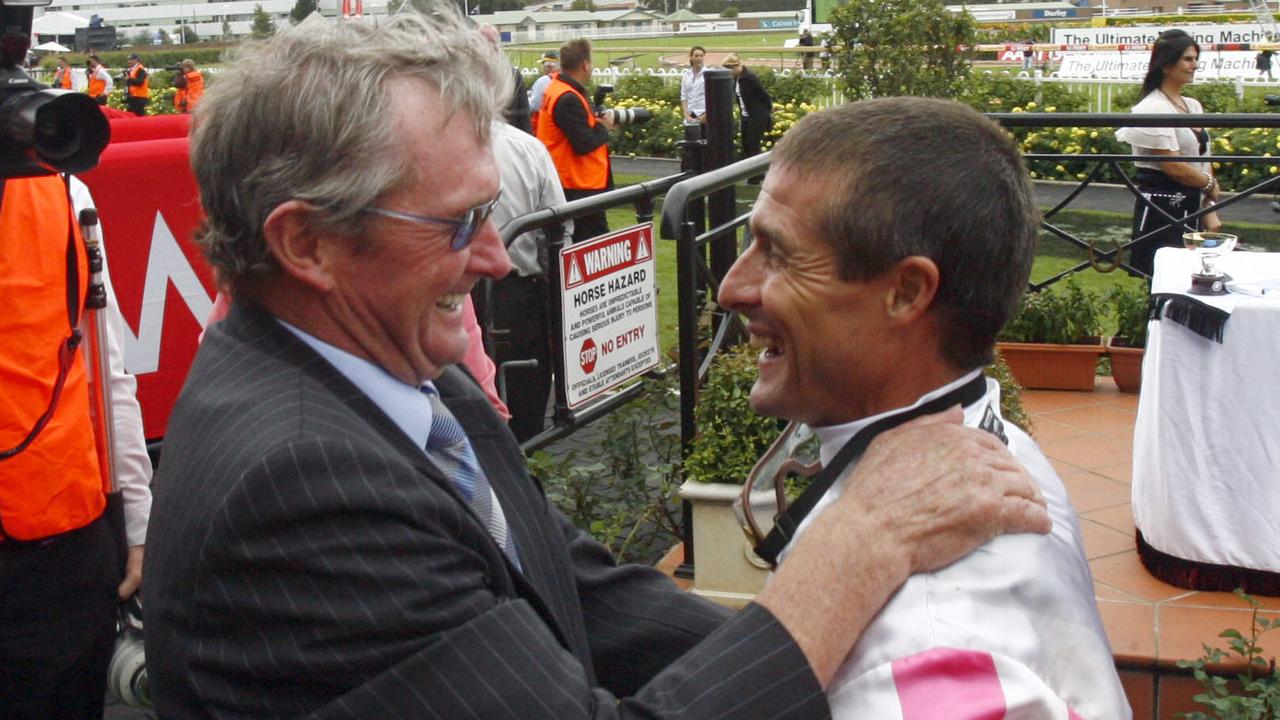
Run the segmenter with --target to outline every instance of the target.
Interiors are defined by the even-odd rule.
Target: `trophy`
[[[1231,251],[1237,243],[1237,235],[1214,232],[1187,232],[1182,235],[1184,247],[1193,251],[1199,256],[1201,263],[1201,271],[1192,274],[1192,285],[1189,290],[1190,294],[1209,295],[1223,295],[1228,293],[1224,286],[1232,278],[1214,267],[1216,259],[1221,255]]]

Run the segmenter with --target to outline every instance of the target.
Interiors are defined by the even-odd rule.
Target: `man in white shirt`
[[[512,238],[506,246],[513,270],[494,284],[486,306],[500,389],[505,389],[503,400],[511,414],[509,425],[517,439],[522,442],[538,434],[544,427],[552,376],[547,272],[548,264],[548,229],[535,229]],[[494,209],[493,220],[500,229],[514,218],[564,203],[565,199],[556,168],[545,146],[535,137],[502,123],[494,123],[492,127],[494,152],[501,178],[502,192]],[[564,224],[564,239],[572,237],[573,222],[569,221]],[[503,364],[534,360],[537,366]]]
[[[535,118],[541,107],[543,95],[547,87],[553,79],[554,74],[560,71],[558,50],[553,49],[547,51],[541,59],[543,73],[532,85],[529,92],[529,104],[531,113]]]
[[[980,370],[992,362],[995,336],[1015,311],[1028,279],[1037,241],[1039,214],[1032,187],[1016,147],[998,126],[957,102],[903,97],[854,103],[806,117],[777,146],[751,220],[753,242],[724,279],[718,295],[722,306],[745,315],[753,343],[762,349],[750,405],[760,413],[810,424],[821,442],[821,462],[834,470],[857,466],[868,439],[918,415],[962,406],[965,425],[989,432],[1035,480],[1048,502],[1054,529],[1049,536],[1013,535],[996,538],[971,555],[937,571],[914,574],[881,611],[844,661],[827,690],[836,720],[1006,717],[1055,719],[1131,717],[1098,614],[1074,511],[1060,480],[1030,436],[1000,418],[999,387]],[[759,548],[767,560],[782,555],[779,573],[787,570],[790,549],[818,524],[846,485],[825,471],[779,522]]]
[[[690,67],[684,71],[681,80],[681,100],[682,116],[686,125],[695,124],[706,124],[705,79],[702,72],[706,49],[700,46],[692,46],[689,56]]]

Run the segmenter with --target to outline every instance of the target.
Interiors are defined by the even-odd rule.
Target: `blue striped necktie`
[[[500,504],[480,466],[464,430],[432,387],[422,387],[422,392],[427,396],[432,408],[432,422],[426,446],[429,457],[450,478],[503,551],[518,569],[520,565],[513,539]]]

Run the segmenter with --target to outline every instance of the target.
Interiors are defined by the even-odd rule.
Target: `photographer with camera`
[[[110,456],[122,488],[127,549],[123,580],[119,573],[118,544],[105,512],[107,504],[90,415],[92,396],[83,352],[67,349],[69,292],[75,290],[77,307],[85,301],[90,268],[73,217],[93,204],[86,187],[74,178],[47,176],[0,180],[0,306],[23,309],[0,318],[0,335],[21,341],[5,342],[0,356],[0,528],[0,634],[0,716],[8,720],[44,720],[48,718],[101,718],[109,663],[116,643],[117,604],[133,596],[140,585],[149,510],[151,468],[146,449],[134,378],[123,370],[122,321],[104,270],[108,307],[106,341],[114,450]],[[29,444],[21,446],[47,409],[52,413]],[[75,238],[75,248],[68,248],[69,235]],[[69,250],[76,250],[73,268]]]
[[[126,105],[128,110],[138,116],[146,116],[146,107],[150,101],[148,73],[140,61],[138,54],[133,53],[128,56],[126,74],[124,78],[124,82],[127,88]]]
[[[571,201],[603,192],[613,187],[608,145],[609,131],[615,127],[614,110],[596,111],[588,101],[585,86],[592,75],[592,51],[590,41],[584,38],[576,38],[565,43],[559,50],[561,71],[549,84],[545,92],[536,125],[538,138],[548,149],[559,175],[566,199]],[[609,231],[605,212],[601,211],[575,220],[573,238],[575,242],[598,236]]]
[[[10,720],[101,718],[117,626],[119,602],[135,594],[141,581],[143,549],[150,508],[150,470],[133,378],[123,371],[122,324],[98,250],[97,215],[86,187],[69,174],[92,169],[110,137],[106,119],[88,96],[63,90],[52,91],[31,80],[20,66],[27,45],[10,34],[0,46],[0,308],[0,321],[0,451],[0,659],[0,717]],[[30,37],[33,7],[0,2],[0,27],[18,30],[17,38]]]
[[[194,61],[190,59],[185,59],[171,68],[174,74],[173,84],[176,89],[173,101],[175,109],[178,113],[190,113],[195,107],[204,92],[204,79],[202,75],[196,68]]]

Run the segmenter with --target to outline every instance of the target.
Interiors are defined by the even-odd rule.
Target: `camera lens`
[[[109,125],[96,104],[84,94],[67,91],[42,90],[15,94],[0,105],[0,127],[8,131],[9,141],[31,160],[62,172],[80,172],[94,167],[109,138]]]

